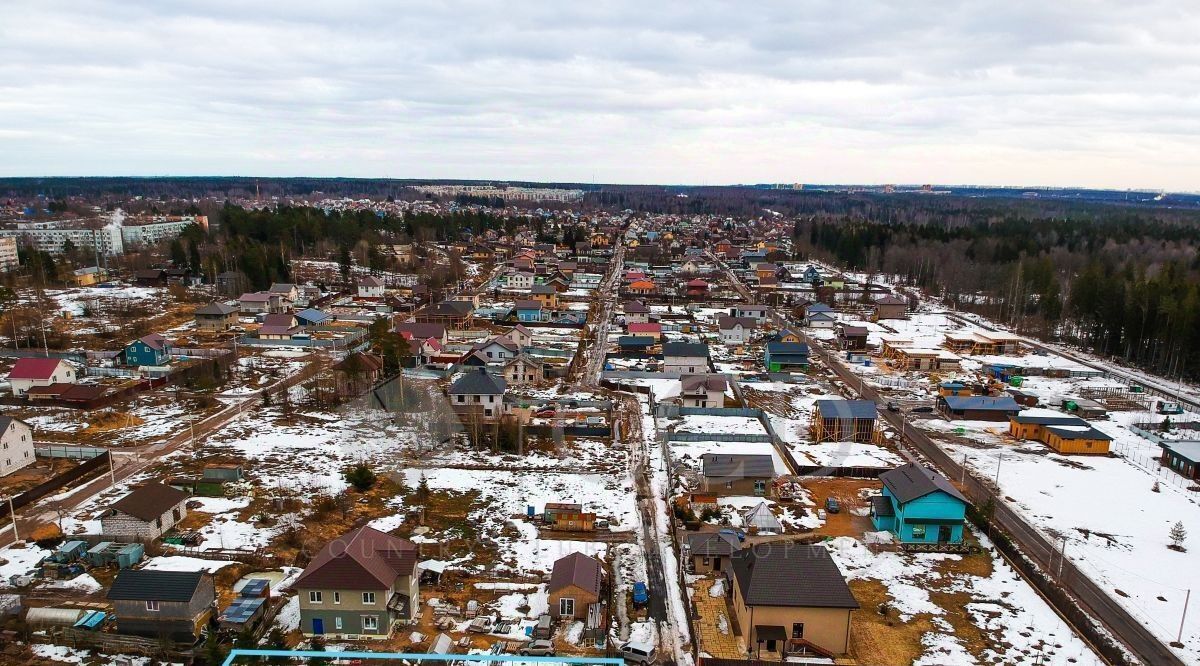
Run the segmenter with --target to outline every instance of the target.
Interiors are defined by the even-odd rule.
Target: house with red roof
[[[22,358],[17,361],[8,376],[13,396],[22,398],[32,387],[45,387],[55,384],[75,384],[78,378],[76,368],[70,363],[61,359],[49,358]]]
[[[643,336],[652,337],[657,343],[661,338],[662,328],[660,323],[654,323],[647,322],[643,323],[627,323],[627,334],[634,336]]]

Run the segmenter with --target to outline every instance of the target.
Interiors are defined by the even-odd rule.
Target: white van
[[[641,664],[651,664],[656,661],[657,656],[655,646],[648,643],[630,641],[620,646],[621,655],[626,662]]]

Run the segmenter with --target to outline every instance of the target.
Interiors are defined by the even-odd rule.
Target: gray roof
[[[491,374],[484,368],[480,368],[466,373],[456,381],[449,389],[449,394],[486,395],[498,395],[504,393],[507,383],[505,379]]]
[[[720,330],[728,330],[732,329],[739,324],[744,328],[753,329],[757,329],[757,320],[750,317],[737,317],[725,315],[718,317],[718,326]]]
[[[239,308],[215,301],[206,305],[196,309],[195,314],[200,315],[223,316],[237,312]]]
[[[873,401],[863,400],[833,400],[818,400],[815,404],[817,412],[824,418],[851,419],[877,419],[877,407]]]
[[[721,454],[707,453],[701,456],[703,475],[712,478],[771,478],[775,476],[775,470],[773,456],[766,454]]]
[[[191,600],[206,573],[202,572],[183,572],[141,569],[143,570],[124,569],[119,572],[108,592],[107,600],[150,600],[174,602],[187,602]]]
[[[709,555],[728,556],[739,550],[740,546],[733,535],[719,532],[687,534],[689,551],[691,555]]]
[[[767,342],[766,348],[769,354],[773,356],[804,356],[806,357],[810,355],[810,348],[808,344],[804,343],[799,343],[775,341]]]
[[[956,411],[964,410],[983,411],[1008,411],[1014,413],[1020,411],[1020,407],[1011,395],[998,396],[1000,397],[978,396],[946,396],[942,398],[949,409]]]
[[[1112,441],[1111,437],[1105,433],[1091,426],[1085,429],[1057,426],[1047,426],[1046,430],[1059,436],[1065,439],[1088,439],[1106,441]]]
[[[709,349],[707,345],[702,343],[669,342],[663,344],[663,355],[666,357],[692,357],[709,358]]]
[[[1075,416],[1065,415],[1030,415],[1019,413],[1010,416],[1010,419],[1020,424],[1029,424],[1051,426],[1084,426],[1088,425],[1087,421]]]
[[[732,573],[747,606],[771,606],[837,608],[854,609],[859,607],[840,570],[824,546],[789,543],[777,543],[739,551],[731,559]]]
[[[890,501],[881,495],[871,497],[871,501],[873,513],[877,516],[884,517],[894,517],[894,510]]]
[[[1183,440],[1181,441],[1165,441],[1160,443],[1159,446],[1177,456],[1193,462],[1200,462],[1200,441],[1192,440]]]
[[[903,504],[939,491],[943,492],[964,502],[969,503],[967,499],[944,477],[930,469],[914,463],[910,463],[884,473],[878,478],[897,500]]]
[[[620,336],[618,339],[618,346],[652,346],[656,340],[651,336]]]
[[[19,423],[27,427],[31,427],[29,424],[22,420],[15,417],[4,415],[0,415],[0,435],[2,435],[4,431],[8,429],[12,423]]]

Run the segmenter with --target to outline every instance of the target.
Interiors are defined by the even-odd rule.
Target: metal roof
[[[975,411],[1004,411],[1017,412],[1021,409],[1010,394],[998,397],[982,396],[946,396],[942,398],[949,409],[956,411],[970,410]]]
[[[701,343],[669,342],[663,344],[663,353],[664,357],[696,357],[709,358],[709,350],[708,345]]]
[[[183,572],[141,569],[143,570],[124,569],[119,572],[107,594],[107,600],[144,600],[178,602],[187,602],[191,600],[205,575],[205,572]]]
[[[599,594],[604,573],[603,566],[598,559],[576,552],[561,558],[554,563],[548,588],[550,593],[573,585],[587,591]]]
[[[840,570],[824,546],[789,543],[777,543],[765,548],[753,548],[739,551],[731,557],[733,577],[747,606],[771,606],[837,608],[854,609],[859,607]]]
[[[877,406],[873,401],[861,400],[818,400],[815,404],[816,409],[822,418],[852,419],[877,419]]]
[[[484,368],[480,368],[466,373],[456,381],[449,389],[449,394],[486,395],[496,395],[505,393],[507,383],[505,379],[491,374]]]
[[[158,519],[167,512],[183,503],[189,498],[189,494],[181,490],[156,482],[152,482],[134,490],[111,505],[111,509],[134,517],[147,522]]]
[[[714,478],[771,478],[775,476],[775,470],[773,456],[765,454],[723,454],[707,453],[701,456],[703,476]]]
[[[902,504],[907,503],[938,491],[943,492],[964,502],[969,503],[967,499],[944,477],[930,469],[914,463],[910,463],[886,472],[878,478],[897,500]]]

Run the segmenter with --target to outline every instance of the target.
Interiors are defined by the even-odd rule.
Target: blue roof
[[[652,346],[655,342],[653,337],[649,336],[620,336],[618,340],[618,345],[625,347]]]
[[[257,578],[248,580],[239,592],[239,595],[245,597],[259,597],[269,585],[269,580]]]
[[[331,316],[315,308],[308,308],[296,313],[296,317],[312,323],[320,323],[329,319]]]
[[[829,399],[825,400],[818,400],[815,404],[817,411],[822,417],[834,418],[873,419],[877,418],[877,407],[873,401],[863,400],[844,400]]]
[[[1011,395],[999,396],[1001,397],[977,396],[947,396],[943,398],[948,408],[955,411],[965,410],[984,411],[1006,411],[1014,413],[1020,411],[1020,407]]]
[[[810,353],[810,347],[805,343],[782,342],[778,341],[771,341],[766,344],[766,350],[768,354],[772,356],[787,355],[797,355],[808,356]]]

